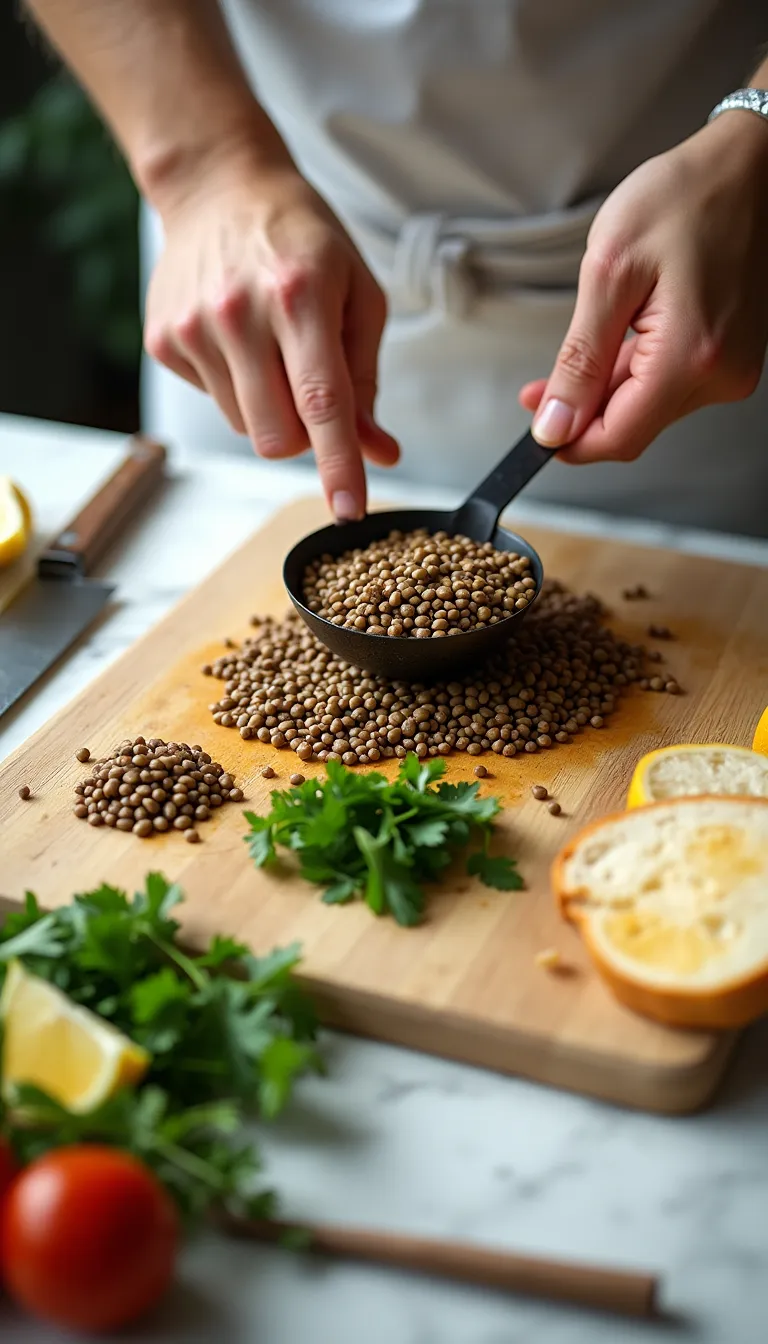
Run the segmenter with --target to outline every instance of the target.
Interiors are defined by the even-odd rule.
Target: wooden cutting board
[[[72,816],[73,786],[85,773],[73,755],[83,744],[102,757],[126,734],[199,742],[238,776],[251,810],[266,810],[270,785],[259,776],[267,759],[280,771],[276,786],[285,786],[296,759],[214,725],[207,708],[218,684],[200,675],[199,665],[220,651],[224,637],[243,637],[252,612],[282,612],[287,605],[280,578],[281,560],[292,542],[322,522],[322,505],[309,499],[284,509],[124,656],[10,758],[0,776],[0,896],[16,903],[29,888],[48,906],[106,880],[133,890],[152,868],[180,881],[186,892],[185,933],[193,944],[217,931],[236,935],[260,951],[298,939],[304,947],[303,974],[327,1021],[353,1031],[642,1108],[671,1113],[696,1109],[713,1094],[734,1044],[734,1037],[672,1031],[634,1016],[613,1001],[584,957],[577,935],[556,916],[548,885],[548,864],[567,837],[586,822],[622,805],[632,768],[643,751],[668,742],[722,740],[746,745],[768,695],[768,572],[666,552],[531,530],[547,571],[580,592],[594,591],[615,611],[613,626],[637,643],[651,621],[671,626],[677,638],[664,648],[667,665],[688,692],[679,698],[631,692],[607,729],[591,730],[569,746],[518,759],[489,758],[489,788],[507,801],[499,842],[518,857],[528,888],[520,894],[489,891],[460,873],[432,896],[426,924],[412,931],[373,917],[363,904],[330,909],[287,868],[277,876],[254,871],[246,853],[241,807],[227,806],[200,830],[205,843],[192,847],[176,832],[147,841],[83,824]],[[562,804],[564,815],[556,819],[529,795],[532,783],[543,782]],[[568,970],[556,975],[535,965],[537,951],[557,946]],[[620,591],[642,580],[654,596],[652,601],[626,603]],[[449,778],[470,778],[473,761],[449,758]],[[16,789],[26,782],[35,793],[32,802],[20,802]]]

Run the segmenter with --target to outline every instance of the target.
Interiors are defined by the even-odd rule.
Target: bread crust
[[[552,889],[562,917],[577,927],[595,967],[616,998],[631,1010],[669,1026],[691,1029],[730,1030],[746,1026],[768,1013],[768,960],[739,977],[715,987],[697,988],[656,987],[647,984],[609,962],[591,934],[591,915],[582,903],[587,894],[584,890],[569,889],[565,880],[565,866],[583,843],[613,824],[664,809],[695,807],[714,798],[728,806],[750,805],[768,809],[768,799],[736,795],[698,795],[691,798],[679,798],[645,805],[628,812],[614,812],[590,824],[569,840],[554,860],[551,870]]]

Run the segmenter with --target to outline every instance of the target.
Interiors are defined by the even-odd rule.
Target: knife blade
[[[62,655],[89,626],[114,592],[114,585],[86,577],[139,505],[143,503],[163,476],[167,450],[163,446],[138,434],[129,439],[127,454],[114,473],[39,558],[35,575],[0,615],[0,716],[12,706]]]

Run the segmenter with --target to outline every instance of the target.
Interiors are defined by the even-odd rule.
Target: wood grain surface
[[[227,805],[199,830],[204,843],[190,847],[178,832],[146,840],[89,826],[73,817],[73,786],[86,773],[73,754],[85,744],[94,757],[105,757],[123,736],[140,734],[200,743],[238,777],[251,810],[267,810],[269,788],[286,786],[296,759],[213,724],[207,706],[220,686],[198,670],[221,649],[224,637],[244,637],[251,613],[286,610],[279,569],[288,547],[323,520],[320,501],[306,499],[281,511],[149,633],[11,757],[0,774],[0,896],[15,903],[31,888],[49,906],[106,880],[132,889],[154,868],[183,883],[185,936],[193,944],[217,931],[236,935],[260,951],[298,939],[304,947],[303,975],[326,1020],[345,1029],[650,1110],[672,1113],[698,1108],[710,1098],[727,1064],[734,1037],[672,1031],[632,1015],[614,1002],[588,963],[576,934],[558,919],[549,889],[548,869],[555,852],[576,828],[623,803],[632,768],[643,751],[668,742],[721,740],[748,745],[768,690],[768,572],[673,553],[531,530],[547,571],[579,592],[594,591],[614,611],[613,626],[638,643],[650,622],[670,625],[677,638],[663,647],[667,666],[687,691],[680,698],[631,691],[606,729],[588,731],[573,743],[528,758],[487,758],[490,776],[483,786],[506,800],[498,845],[517,856],[528,885],[523,893],[492,892],[457,871],[431,896],[426,923],[412,931],[373,917],[363,904],[328,909],[287,863],[279,873],[256,872],[246,854],[241,806]],[[543,782],[562,805],[564,816],[554,817],[529,794],[534,782]],[[563,969],[555,974],[536,965],[536,953],[552,945],[561,951]],[[623,602],[620,591],[642,580],[654,597],[648,602]],[[461,756],[448,759],[448,778],[470,778],[474,760]],[[267,760],[279,771],[272,785],[259,776]],[[35,796],[22,803],[16,789],[26,782]]]

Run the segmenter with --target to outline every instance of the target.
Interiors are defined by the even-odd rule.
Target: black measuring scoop
[[[514,552],[529,560],[538,598],[543,578],[543,566],[537,553],[523,538],[499,526],[499,517],[508,504],[553,456],[552,450],[540,446],[528,431],[458,509],[451,511],[423,509],[399,509],[370,513],[360,521],[324,527],[301,540],[287,555],[282,575],[293,605],[316,637],[339,658],[359,668],[397,680],[428,683],[451,678],[456,671],[483,662],[504,645],[510,634],[511,622],[525,615],[527,607],[494,624],[444,639],[381,636],[338,626],[308,609],[303,600],[303,582],[307,566],[325,554],[335,557],[386,537],[394,529],[406,532],[425,527],[432,534],[442,530],[450,535],[465,535],[479,542],[491,542],[499,551]]]

